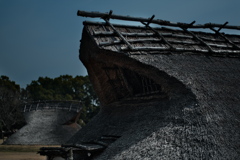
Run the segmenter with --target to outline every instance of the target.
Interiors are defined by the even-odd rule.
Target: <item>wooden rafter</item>
[[[230,40],[225,36],[219,32],[221,30],[217,30],[213,28],[210,28],[211,30],[215,32],[215,33],[221,37],[227,42],[234,46],[236,49],[240,49],[240,47],[238,47],[235,43]]]
[[[145,26],[146,24],[146,27],[152,30],[157,36],[161,38],[162,41],[168,45],[171,49],[175,49],[172,44],[171,44],[166,40],[162,34],[161,34],[156,30],[149,26],[150,21],[152,21],[154,17],[153,15],[151,19],[150,17],[150,20],[147,24],[143,22],[142,22]]]
[[[183,30],[191,35],[197,40],[208,48],[210,52],[214,52],[212,48],[200,38],[192,32],[186,29],[187,28],[182,28]]]
[[[114,31],[122,40],[129,48],[131,50],[133,50],[133,48],[129,42],[123,37],[121,33],[117,31],[115,27],[111,24],[107,18],[103,20],[107,21],[106,22]]]

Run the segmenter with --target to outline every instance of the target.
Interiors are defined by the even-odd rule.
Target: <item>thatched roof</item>
[[[240,36],[224,34],[210,26],[217,33],[187,31],[185,23],[181,29],[163,28],[151,28],[145,23],[147,27],[117,25],[109,24],[109,19],[103,16],[107,23],[84,22],[84,26],[80,49],[80,58],[88,70],[89,76],[102,105],[101,111],[90,123],[71,138],[68,144],[75,144],[93,141],[104,135],[121,136],[115,142],[109,145],[107,149],[95,158],[100,159],[217,159],[237,159],[240,155],[240,96],[239,92],[240,64],[239,58],[240,50]],[[223,27],[227,27],[226,23]]]
[[[61,145],[67,141],[81,128],[76,122],[79,116],[79,111],[81,108],[79,101],[39,101],[37,102],[32,102],[25,105],[23,114],[27,124],[15,133],[8,138],[4,143],[5,144],[31,145]]]

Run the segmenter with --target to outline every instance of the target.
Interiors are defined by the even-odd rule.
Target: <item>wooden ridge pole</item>
[[[178,27],[185,28],[210,28],[215,27],[227,29],[231,29],[240,30],[240,26],[226,25],[223,26],[223,24],[207,23],[202,25],[198,24],[199,25],[191,25],[190,27],[188,23],[176,23],[168,21],[157,19],[145,18],[136,17],[126,16],[111,14],[110,18],[113,19],[124,20],[129,21],[144,22],[148,23],[151,19],[151,23],[166,26]],[[77,14],[78,16],[96,18],[100,18],[105,19],[109,17],[109,13],[91,12],[84,11],[78,10]]]

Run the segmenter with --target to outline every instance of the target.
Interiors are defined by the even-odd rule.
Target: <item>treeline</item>
[[[89,122],[92,117],[98,113],[99,109],[99,102],[90,82],[88,76],[79,76],[73,77],[69,75],[62,75],[55,78],[43,77],[39,77],[38,80],[35,80],[28,84],[26,88],[20,88],[20,86],[6,76],[1,76],[0,79],[0,130],[10,131],[17,128],[21,128],[25,123],[22,112],[23,110],[24,104],[32,101],[47,100],[74,100],[81,101],[83,105],[81,112],[80,118],[78,122],[80,125],[84,125]]]

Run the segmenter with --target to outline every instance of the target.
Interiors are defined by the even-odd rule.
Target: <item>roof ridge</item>
[[[226,25],[229,23],[227,22],[223,23],[225,24],[210,23],[200,24],[194,25],[195,21],[188,23],[177,22],[177,23],[159,19],[153,19],[154,17],[154,15],[150,18],[133,17],[129,16],[125,16],[112,14],[112,10],[108,13],[93,12],[89,12],[78,10],[77,14],[78,16],[95,18],[108,19],[115,19],[127,21],[132,21],[144,23],[147,23],[148,26],[151,23],[160,25],[165,26],[175,27],[186,28],[205,28],[211,29],[215,27],[218,27],[217,32],[220,32],[221,29],[227,29],[240,30],[240,26],[230,25]]]

